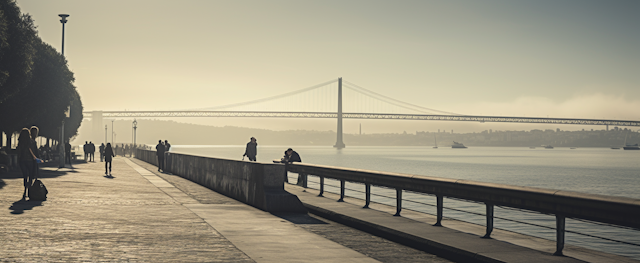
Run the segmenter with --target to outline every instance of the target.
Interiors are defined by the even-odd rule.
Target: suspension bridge
[[[558,118],[528,117],[467,115],[433,109],[401,101],[385,95],[376,93],[340,78],[302,89],[282,94],[260,99],[200,109],[176,111],[100,111],[84,112],[85,116],[92,118],[94,129],[99,132],[102,128],[102,118],[180,117],[222,117],[283,118],[337,118],[337,138],[334,147],[339,148],[344,148],[342,123],[344,119],[378,119],[401,120],[444,121],[491,122],[553,124],[597,125],[630,126],[640,127],[640,121],[596,119]],[[343,100],[349,102],[343,104]]]

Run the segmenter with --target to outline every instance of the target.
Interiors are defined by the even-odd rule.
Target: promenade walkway
[[[19,201],[22,193],[22,178],[18,172],[0,175],[0,222],[0,262],[380,262],[449,262],[432,255],[396,244],[316,217],[304,216],[275,216],[221,195],[182,178],[155,172],[155,167],[138,160],[118,157],[113,162],[113,178],[104,177],[104,163],[76,163],[73,168],[42,167],[41,177],[49,190],[48,200],[43,202]],[[378,254],[371,250],[372,244],[380,244]]]

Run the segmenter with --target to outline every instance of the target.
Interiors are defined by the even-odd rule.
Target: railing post
[[[494,220],[494,206],[493,204],[485,203],[486,207],[486,234],[482,237],[485,238],[490,239],[493,228]]]
[[[402,192],[403,190],[399,188],[397,188],[396,191],[396,199],[397,203],[396,208],[396,214],[393,215],[395,216],[400,216],[400,215],[402,208]]]
[[[437,222],[433,225],[436,226],[442,226],[441,222],[443,217],[443,196],[441,195],[436,195],[437,201]]]
[[[308,174],[302,174],[302,187],[304,188],[308,188],[307,186]]]
[[[362,208],[369,208],[370,203],[371,199],[371,185],[369,183],[365,183],[365,206]]]
[[[553,255],[559,256],[563,256],[562,252],[564,247],[565,239],[565,217],[561,215],[556,215],[556,251]]]
[[[339,198],[338,202],[344,202],[345,190],[345,180],[342,180],[341,178],[340,183],[340,200]]]
[[[322,197],[323,196],[324,188],[324,177],[322,176],[319,177],[320,185],[320,191],[318,195],[318,196]]]
[[[288,167],[289,168],[287,163],[285,163],[284,181],[285,183],[289,183],[288,176],[288,169],[289,171]]]

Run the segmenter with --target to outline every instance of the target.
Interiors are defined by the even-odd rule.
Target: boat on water
[[[450,147],[455,148],[468,148],[465,146],[461,143],[460,143],[453,141],[453,145]]]
[[[615,149],[618,150],[621,148],[619,147],[611,147],[611,149]]]
[[[623,149],[626,150],[640,150],[640,147],[638,143],[634,144],[627,144],[627,139],[629,131],[627,131],[627,134],[625,136],[625,140]]]
[[[434,135],[434,140],[435,146],[432,148],[437,149],[438,148],[437,143],[437,138],[435,134]]]
[[[555,148],[551,145],[544,145],[542,146],[546,149],[553,149]]]

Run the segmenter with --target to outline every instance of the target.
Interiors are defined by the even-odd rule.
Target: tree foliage
[[[37,36],[33,22],[28,15],[21,15],[14,1],[8,0],[0,0],[0,32],[2,32],[2,21],[6,21],[7,32],[12,32],[11,23],[18,23],[17,29],[22,32],[3,34],[0,39],[0,131],[10,134],[23,128],[35,125],[40,128],[40,135],[48,138],[59,139],[59,127],[65,120],[65,140],[75,136],[82,120],[82,114],[83,106],[79,95],[73,83],[75,79],[73,73],[69,70],[65,57],[49,45],[45,43]],[[66,118],[65,111],[71,107],[70,118]],[[12,16],[2,15],[11,12]],[[2,76],[6,76],[3,83]],[[32,33],[32,37],[27,36]]]
[[[34,22],[28,14],[22,14],[14,0],[0,0],[0,32],[2,36],[0,40],[0,103],[2,103],[17,92],[27,84],[31,76],[31,71],[33,63],[33,58],[35,54],[34,42],[37,38],[37,31]]]

